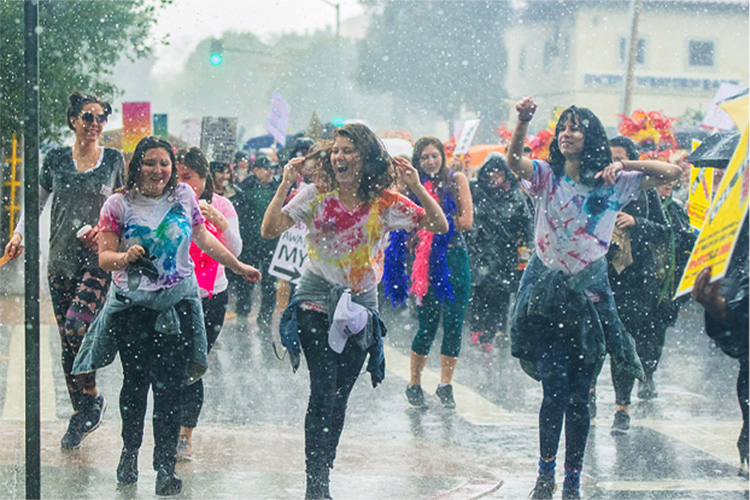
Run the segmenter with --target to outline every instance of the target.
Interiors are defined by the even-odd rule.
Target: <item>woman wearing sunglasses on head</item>
[[[67,125],[75,134],[75,142],[72,147],[66,146],[53,149],[44,159],[39,182],[40,213],[50,197],[52,198],[48,271],[50,294],[62,344],[62,366],[74,412],[61,443],[62,449],[77,449],[83,438],[99,426],[106,404],[96,387],[95,372],[75,376],[71,374],[72,366],[84,335],[103,303],[109,286],[109,275],[99,267],[97,253],[98,220],[101,207],[111,192],[123,184],[124,162],[122,154],[116,149],[101,147],[97,142],[112,110],[110,104],[97,97],[76,92],[69,96],[70,105],[67,111]],[[22,212],[17,228],[4,251],[13,259],[19,258],[23,249],[24,217]]]

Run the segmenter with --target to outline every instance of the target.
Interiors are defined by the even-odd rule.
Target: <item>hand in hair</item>
[[[418,172],[413,166],[410,161],[402,157],[395,157],[394,159],[398,180],[401,182],[414,192],[421,185]]]
[[[305,157],[296,157],[291,160],[284,166],[283,173],[283,177],[282,182],[292,185],[291,184],[295,183],[297,179],[300,174],[302,169],[305,165],[306,159]]]
[[[535,112],[537,108],[537,105],[534,101],[532,96],[528,96],[520,100],[516,105],[516,109],[518,113],[518,120],[525,122],[531,121]]]

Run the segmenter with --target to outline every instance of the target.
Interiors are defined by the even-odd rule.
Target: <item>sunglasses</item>
[[[91,112],[86,112],[81,115],[81,119],[85,122],[90,124],[95,122],[95,119],[98,124],[105,124],[108,120],[107,115],[103,114],[95,115]]]

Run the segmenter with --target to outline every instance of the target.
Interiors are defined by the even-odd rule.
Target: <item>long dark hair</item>
[[[176,155],[176,164],[183,164],[196,173],[201,179],[205,179],[205,186],[200,198],[204,200],[211,201],[214,193],[213,179],[209,170],[209,163],[206,157],[200,148],[194,146],[187,148],[183,148],[177,151]]]
[[[85,105],[92,103],[98,104],[102,107],[104,115],[108,117],[111,115],[112,111],[111,105],[106,101],[94,95],[85,95],[75,90],[69,97],[70,106],[67,111],[67,125],[71,130],[76,131],[71,122],[71,121],[80,115]]]
[[[148,150],[160,148],[165,149],[169,154],[172,165],[170,179],[165,187],[165,191],[173,189],[177,186],[176,164],[174,152],[170,143],[156,136],[148,136],[141,139],[136,146],[131,160],[128,166],[125,189],[132,192],[139,187],[138,183],[143,160],[145,154]]]
[[[584,135],[584,143],[580,163],[579,171],[580,183],[592,187],[602,184],[602,179],[595,179],[594,176],[613,162],[605,129],[601,122],[591,110],[581,107],[571,106],[562,113],[556,125],[555,136],[550,145],[548,161],[555,175],[560,176],[564,175],[565,158],[559,149],[558,140],[559,134],[563,130],[568,117],[581,128]]]
[[[455,197],[454,183],[452,179],[450,168],[447,165],[446,153],[442,143],[438,138],[430,136],[425,136],[417,140],[414,146],[412,158],[412,164],[417,170],[422,180],[428,176],[421,166],[421,157],[424,150],[427,146],[432,145],[436,147],[440,153],[442,161],[441,166],[436,176],[438,179],[438,196],[442,201],[446,189],[451,189]]]
[[[334,138],[341,137],[349,139],[360,156],[362,163],[362,179],[357,193],[363,200],[368,202],[379,197],[383,191],[392,185],[396,177],[392,159],[379,139],[367,126],[357,123],[352,123],[335,130],[333,134]],[[318,165],[317,180],[318,184],[323,190],[334,189],[338,187],[333,167],[330,158],[332,143],[320,150],[321,160]]]

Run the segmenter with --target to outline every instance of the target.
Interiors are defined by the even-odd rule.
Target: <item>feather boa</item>
[[[446,216],[450,231],[444,234],[437,235],[425,230],[417,230],[419,241],[416,249],[411,278],[412,283],[410,291],[416,297],[419,306],[430,285],[434,288],[436,297],[442,304],[446,299],[455,300],[453,290],[449,280],[450,274],[447,264],[447,252],[449,243],[456,232],[452,214],[456,213],[456,203],[450,189],[446,189],[441,207]],[[391,238],[387,249],[384,270],[385,296],[391,298],[393,305],[405,303],[407,296],[408,278],[405,271],[406,243],[406,232],[402,230],[390,234]],[[433,198],[439,201],[437,191],[431,179],[423,179],[422,183]]]

